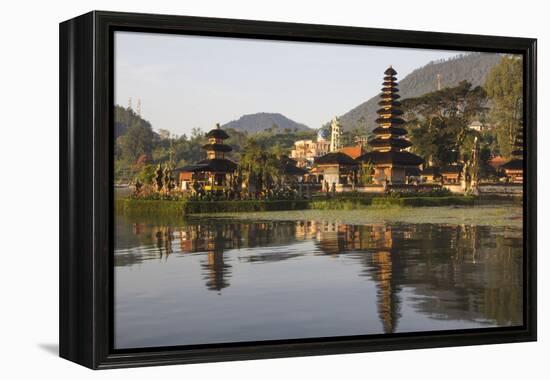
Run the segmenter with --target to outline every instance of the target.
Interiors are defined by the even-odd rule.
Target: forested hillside
[[[420,96],[438,89],[438,74],[440,79],[441,88],[457,86],[462,81],[468,81],[473,87],[484,84],[491,69],[500,62],[501,56],[497,54],[481,53],[473,53],[459,56],[446,60],[432,62],[420,68],[415,70],[404,78],[398,77],[400,93],[403,99]],[[379,98],[377,95],[341,116],[340,120],[345,130],[350,131],[357,129],[364,132],[370,131],[376,127],[375,121]],[[394,68],[399,72],[399,67]],[[380,78],[382,82],[382,72]]]
[[[159,163],[170,163],[172,167],[176,168],[202,160],[206,158],[206,153],[202,147],[207,142],[205,136],[206,130],[194,128],[189,135],[174,136],[167,131],[159,134],[153,131],[151,123],[144,119],[131,109],[116,105],[115,110],[115,182],[127,183],[131,181],[137,173]],[[264,151],[272,149],[279,154],[289,154],[295,140],[314,138],[316,134],[315,130],[295,124],[284,123],[280,120],[290,120],[281,115],[271,120],[281,123],[279,125],[266,128],[259,128],[254,132],[250,132],[228,127],[228,125],[237,125],[229,123],[223,127],[231,138],[224,142],[232,147],[232,151],[228,153],[227,157],[236,161],[240,161],[243,148],[252,141]]]
[[[310,131],[311,129],[305,125],[294,121],[279,113],[266,113],[262,112],[260,113],[250,114],[242,116],[237,120],[233,120],[221,126],[225,129],[230,128],[241,132],[254,133],[278,129],[282,132]]]

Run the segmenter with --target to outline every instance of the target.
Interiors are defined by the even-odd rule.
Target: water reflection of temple
[[[377,308],[379,317],[385,333],[391,333],[395,332],[400,315],[400,302],[399,293],[400,289],[396,280],[401,267],[399,260],[399,252],[393,248],[393,237],[395,233],[391,226],[381,225],[358,226],[335,223],[323,223],[317,234],[318,245],[323,254],[334,255],[357,252],[357,257],[361,262],[364,268],[361,274],[375,281],[377,289]]]
[[[236,248],[240,248],[241,235],[241,231],[233,225],[227,224],[197,224],[179,228],[179,237],[180,251],[183,253],[206,252],[206,260],[201,263],[202,273],[208,289],[213,290],[220,291],[230,285],[228,280],[231,276],[231,265],[226,262],[224,251]]]
[[[233,248],[234,244],[237,239],[234,238],[235,230],[227,226],[217,226],[214,228],[208,228],[206,232],[206,239],[201,239],[204,245],[204,249],[207,253],[207,261],[201,265],[203,269],[204,275],[208,289],[218,291],[229,286],[228,278],[231,276],[231,265],[225,263],[224,250]]]
[[[314,240],[320,255],[338,256],[344,254],[348,256],[353,255],[360,261],[364,269],[361,271],[361,275],[366,276],[377,284],[377,301],[376,305],[384,333],[395,333],[400,315],[400,287],[398,282],[401,277],[402,267],[398,247],[394,247],[394,240],[398,234],[402,234],[404,239],[408,237],[411,232],[396,231],[392,226],[382,225],[376,225],[360,226],[331,221],[300,221],[289,225],[295,225],[295,230],[293,235],[287,235],[287,239],[292,236],[297,240]]]
[[[463,320],[494,320],[500,325],[522,323],[522,230],[511,228],[500,229],[498,234],[491,227],[466,225],[386,224],[360,226],[336,222],[303,220],[298,222],[284,221],[253,222],[213,221],[199,221],[180,226],[153,226],[134,223],[130,232],[134,239],[140,240],[150,258],[164,258],[195,253],[200,254],[202,277],[208,289],[220,292],[230,285],[233,266],[249,263],[269,263],[306,255],[314,256],[338,257],[357,262],[360,266],[358,274],[376,285],[376,308],[384,333],[396,332],[399,325],[406,288],[407,302],[414,310],[436,319]],[[115,257],[115,266],[142,262],[144,255],[131,254]],[[305,241],[312,241],[316,249],[305,252],[293,245]]]
[[[316,241],[322,254],[333,256],[345,254],[358,260],[363,268],[360,274],[375,282],[377,289],[377,311],[385,333],[395,332],[401,315],[400,311],[403,300],[402,289],[406,288],[413,293],[415,309],[436,319],[490,321],[503,325],[522,323],[522,278],[521,233],[516,229],[504,229],[503,233],[495,235],[488,226],[455,225],[438,226],[421,224],[399,225],[377,225],[357,226],[334,223],[320,223],[317,227]]]
[[[287,244],[291,241],[299,239],[295,223],[255,222],[257,223],[236,223],[191,224],[180,228],[179,233],[180,249],[182,253],[207,252],[207,261],[201,265],[208,289],[219,291],[231,285],[228,280],[231,276],[231,265],[228,264],[225,251],[233,249],[274,246]],[[245,259],[250,262],[286,259],[296,256],[274,255],[265,254],[260,257],[252,254]]]
[[[172,252],[173,254],[172,242],[174,239],[173,232],[173,228],[170,226],[162,226],[158,227],[152,227],[152,234],[155,236],[156,244],[160,257],[164,257],[167,258]]]

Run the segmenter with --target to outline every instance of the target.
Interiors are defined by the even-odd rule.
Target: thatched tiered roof
[[[204,145],[203,144],[202,148],[207,151],[227,152],[231,152],[232,151],[232,147],[228,145],[224,144],[214,143],[209,143]]]
[[[420,171],[421,175],[430,176],[438,176],[439,174],[439,169],[433,166],[427,166],[429,167],[425,167],[421,172]]]
[[[225,131],[221,129],[218,123],[215,128],[209,131],[206,136],[209,140],[209,142],[201,147],[207,152],[207,159],[200,161],[195,164],[177,168],[176,171],[189,172],[203,172],[226,173],[234,172],[237,168],[237,164],[230,160],[224,157],[224,153],[231,152],[233,147],[222,143],[222,142],[230,137]]]
[[[224,140],[229,138],[229,135],[222,129],[221,129],[219,124],[216,124],[216,128],[209,131],[206,135],[207,138],[212,138]]]
[[[507,162],[500,167],[505,170],[510,170],[517,171],[523,169],[523,157],[524,153],[523,146],[524,141],[523,136],[523,128],[520,128],[517,133],[514,143],[514,149],[512,152],[512,158]]]
[[[355,159],[360,162],[369,162],[373,164],[390,164],[407,166],[410,165],[420,165],[424,162],[422,158],[416,155],[409,152],[403,151],[389,151],[387,152],[373,151],[365,154]]]
[[[413,166],[423,164],[422,158],[409,152],[402,151],[413,144],[405,138],[407,131],[401,127],[406,122],[401,118],[403,111],[399,108],[402,104],[396,100],[400,98],[397,80],[396,76],[397,72],[390,66],[385,72],[381,97],[381,101],[378,104],[382,107],[377,111],[378,117],[375,122],[380,125],[372,131],[376,137],[367,142],[374,150],[357,158],[358,161],[365,162],[370,162],[375,165],[380,164],[390,164],[408,166]]]
[[[192,165],[189,165],[176,169],[176,171],[191,172],[234,172],[237,168],[237,164],[230,160],[226,159],[207,159],[198,162]]]
[[[320,157],[314,159],[315,164],[322,165],[355,165],[358,163],[354,159],[344,153],[340,152],[332,152]]]
[[[516,171],[519,170],[523,170],[523,160],[521,159],[514,158],[509,161],[501,166],[502,169],[508,170],[512,170]]]
[[[451,165],[446,165],[439,169],[439,173],[442,174],[459,174],[461,173],[463,169],[463,165],[461,164],[455,164]]]

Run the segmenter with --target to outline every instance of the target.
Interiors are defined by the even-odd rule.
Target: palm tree
[[[252,190],[259,191],[270,191],[273,184],[281,178],[281,167],[280,162],[276,154],[265,149],[253,139],[248,139],[241,153],[241,159],[239,165],[243,174],[243,178],[247,186],[249,194]]]
[[[261,148],[254,139],[248,139],[245,144],[244,148],[241,152],[241,158],[239,164],[241,173],[242,171],[243,181],[247,187],[247,192],[250,194],[253,188],[256,189],[257,181],[257,175],[260,169],[260,160],[262,151]]]

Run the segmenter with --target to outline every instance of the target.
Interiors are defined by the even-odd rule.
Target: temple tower
[[[382,107],[377,110],[378,117],[375,121],[379,126],[373,130],[375,137],[368,142],[373,151],[365,154],[356,159],[362,162],[370,162],[374,167],[374,181],[377,183],[405,183],[407,176],[407,170],[418,170],[418,166],[424,162],[422,158],[405,150],[413,144],[406,138],[407,132],[402,126],[405,122],[401,117],[403,113],[400,108],[401,103],[396,100],[400,98],[396,75],[398,73],[390,66],[385,72],[381,97],[381,101],[377,104]]]
[[[501,166],[510,182],[519,183],[523,183],[523,169],[524,143],[523,128],[524,127],[520,126],[516,134],[515,139],[513,145],[514,149],[511,153],[512,156],[510,160]]]
[[[224,144],[224,140],[228,139],[229,137],[225,131],[221,129],[220,125],[216,123],[216,128],[208,132],[206,136],[208,139],[208,143],[203,146],[203,148],[207,154],[207,159],[225,159],[225,154],[231,152],[232,150],[231,146]]]
[[[404,121],[400,116],[404,113],[400,109],[400,104],[396,99],[400,98],[398,87],[395,75],[396,71],[390,66],[385,72],[381,98],[379,104],[382,108],[376,111],[379,117],[374,121],[380,126],[373,131],[376,137],[368,142],[374,151],[387,152],[394,151],[398,152],[413,145],[404,137],[407,133],[406,129],[400,128]]]
[[[191,165],[187,165],[175,170],[180,173],[179,177],[181,182],[187,182],[186,189],[193,185],[198,186],[203,190],[219,193],[232,188],[233,175],[237,168],[237,164],[225,157],[227,154],[232,151],[232,147],[224,143],[230,136],[217,124],[215,129],[210,130],[205,136],[209,141],[202,147],[206,152],[206,159]]]

